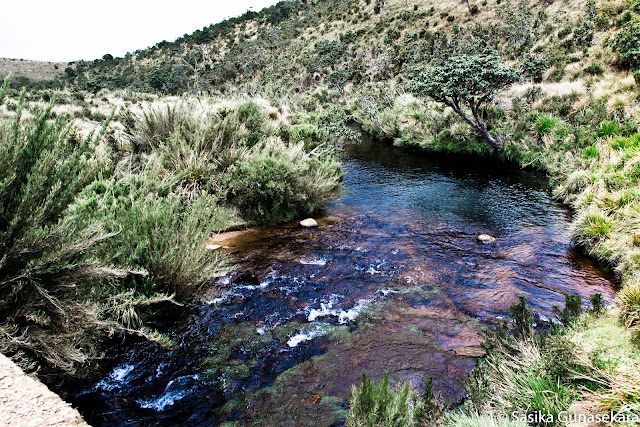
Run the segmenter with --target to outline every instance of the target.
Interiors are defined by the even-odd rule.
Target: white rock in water
[[[223,247],[221,245],[209,244],[210,245],[206,245],[206,250],[209,251],[214,251],[219,249]]]
[[[300,225],[303,227],[317,227],[318,225],[317,221],[312,218],[310,218],[300,221]]]
[[[496,238],[493,237],[489,235],[484,234],[477,236],[477,240],[483,243],[487,243],[487,244],[496,242]]]

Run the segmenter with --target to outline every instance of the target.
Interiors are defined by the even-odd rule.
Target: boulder
[[[477,237],[477,240],[482,243],[488,244],[492,244],[496,242],[496,238],[486,234],[482,234]]]
[[[310,218],[300,221],[300,225],[303,227],[318,227],[318,224],[316,220],[312,218]]]

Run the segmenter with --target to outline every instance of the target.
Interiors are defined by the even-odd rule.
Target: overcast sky
[[[222,20],[227,17],[238,16],[250,9],[257,11],[265,7],[278,3],[278,0],[176,0],[172,1],[158,0],[110,0],[104,1],[80,0],[10,0],[1,5],[2,15],[0,22],[0,57],[50,61],[69,61],[81,59],[90,60],[99,58],[108,53],[117,56],[153,45],[163,40],[172,41],[181,36]]]

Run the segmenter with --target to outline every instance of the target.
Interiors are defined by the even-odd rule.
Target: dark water
[[[275,230],[253,232],[234,242],[233,258],[241,271],[252,271],[258,279],[222,280],[224,294],[196,306],[185,319],[177,319],[169,334],[181,347],[169,352],[149,343],[132,343],[113,350],[104,366],[105,376],[98,382],[74,394],[73,400],[91,425],[208,425],[326,426],[343,424],[350,389],[364,371],[377,378],[387,371],[394,380],[411,380],[418,388],[427,377],[434,377],[434,388],[453,403],[464,397],[463,379],[481,354],[481,328],[504,317],[519,295],[525,295],[538,312],[549,317],[553,305],[562,304],[566,293],[577,293],[586,298],[601,291],[607,300],[613,299],[613,284],[595,265],[574,249],[569,240],[569,213],[550,199],[546,180],[537,174],[480,159],[430,158],[384,145],[365,143],[347,148],[346,194],[330,208],[318,229],[302,229],[294,225]],[[497,237],[496,245],[483,245],[475,239],[481,233]]]

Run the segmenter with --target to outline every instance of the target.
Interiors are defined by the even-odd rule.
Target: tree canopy
[[[418,95],[427,96],[450,107],[491,145],[497,149],[502,149],[503,143],[500,138],[491,135],[483,117],[487,102],[494,96],[497,91],[519,80],[519,72],[514,68],[502,64],[498,56],[494,54],[483,54],[469,55],[465,54],[451,57],[441,63],[426,70],[416,73],[413,80],[413,91]]]

